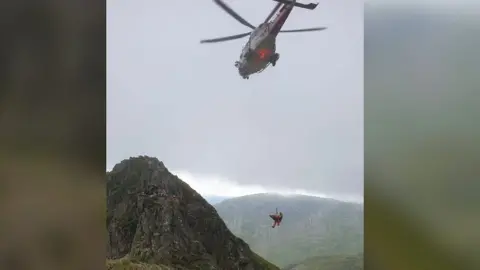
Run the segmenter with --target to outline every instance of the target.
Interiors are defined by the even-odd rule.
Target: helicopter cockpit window
[[[247,55],[249,51],[249,44],[246,44],[242,50],[240,57],[240,58],[244,59],[242,58],[247,58]]]
[[[260,36],[261,33],[265,31],[265,30],[263,25],[260,25],[259,27],[253,30],[251,34],[249,39],[251,40],[252,38]]]
[[[254,30],[252,32],[250,36],[250,39],[253,37],[257,36],[260,31],[261,28],[259,28],[261,27],[257,28]]]
[[[260,26],[253,30],[251,34],[249,39],[251,40],[254,37],[260,37],[264,36],[269,33],[268,32],[269,24],[267,23],[262,23]]]

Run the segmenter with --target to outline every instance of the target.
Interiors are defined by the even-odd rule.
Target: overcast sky
[[[221,194],[244,195],[233,191],[243,186],[243,193],[274,190],[281,191],[299,191],[337,197],[363,197],[363,1],[355,0],[321,1],[315,11],[294,9],[283,29],[325,26],[329,29],[321,32],[281,34],[277,40],[277,51],[281,54],[277,65],[245,81],[240,77],[234,65],[247,38],[216,44],[199,44],[199,40],[247,32],[247,28],[236,21],[209,0],[171,1],[137,0],[109,0],[107,15],[107,60],[108,64],[107,107],[107,168],[126,158],[144,154],[157,157],[172,171],[177,173],[202,194]],[[274,6],[275,2],[267,0],[227,0],[228,4],[254,25],[258,25]]]

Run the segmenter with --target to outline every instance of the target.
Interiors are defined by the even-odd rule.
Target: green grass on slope
[[[157,265],[132,261],[128,257],[124,257],[124,258],[116,260],[106,260],[106,269],[109,270],[178,270],[178,267],[174,268],[162,265]],[[253,259],[262,266],[264,270],[279,270],[281,269],[267,261],[252,251]]]
[[[359,255],[344,256],[340,255],[334,256],[322,256],[312,257],[305,260],[303,262],[286,267],[282,270],[363,270],[364,261],[363,258],[363,254],[357,254]]]
[[[276,245],[269,249],[259,250],[259,254],[274,263],[282,267],[308,258],[321,256],[324,257],[334,256],[337,254],[341,254],[347,256],[354,255],[361,251],[360,244],[354,240],[362,236],[350,236],[346,231],[344,235],[340,235],[332,233],[332,235],[325,236],[325,238],[317,240],[313,237],[309,239],[306,236],[299,233],[289,238],[283,236],[284,242],[278,241]]]
[[[174,269],[166,266],[149,264],[145,263],[135,262],[132,261],[128,258],[126,257],[121,259],[115,260],[107,260],[106,263],[106,269],[109,270],[174,270]]]
[[[254,252],[252,252],[253,256],[253,259],[258,262],[258,263],[262,265],[263,269],[268,270],[280,270],[280,268],[271,263],[264,259]]]

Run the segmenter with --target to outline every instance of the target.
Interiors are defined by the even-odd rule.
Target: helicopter
[[[295,1],[297,0],[274,0],[277,4],[262,23],[256,27],[251,24],[239,15],[221,0],[212,0],[220,7],[240,23],[252,29],[252,31],[240,34],[224,37],[212,39],[201,40],[200,43],[212,43],[221,42],[238,39],[248,36],[250,37],[242,50],[239,61],[235,61],[235,66],[238,70],[239,74],[245,79],[249,79],[249,76],[255,73],[260,73],[270,65],[275,66],[280,56],[276,51],[276,38],[279,33],[287,33],[300,32],[319,31],[327,29],[326,27],[319,27],[302,29],[288,30],[281,30],[283,26],[294,7],[305,8],[303,9],[313,10],[317,7],[318,3],[303,4]]]

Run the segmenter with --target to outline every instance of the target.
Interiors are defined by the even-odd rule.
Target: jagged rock
[[[244,241],[234,236],[229,230],[214,208],[187,184],[169,172],[162,162],[155,158],[141,156],[125,160],[114,166],[111,172],[107,172],[107,228],[109,237],[107,247],[107,258],[112,259],[119,259],[127,256],[133,260],[141,262],[168,266],[172,266],[176,269],[244,269],[248,270],[265,269],[279,269],[254,254]]]

